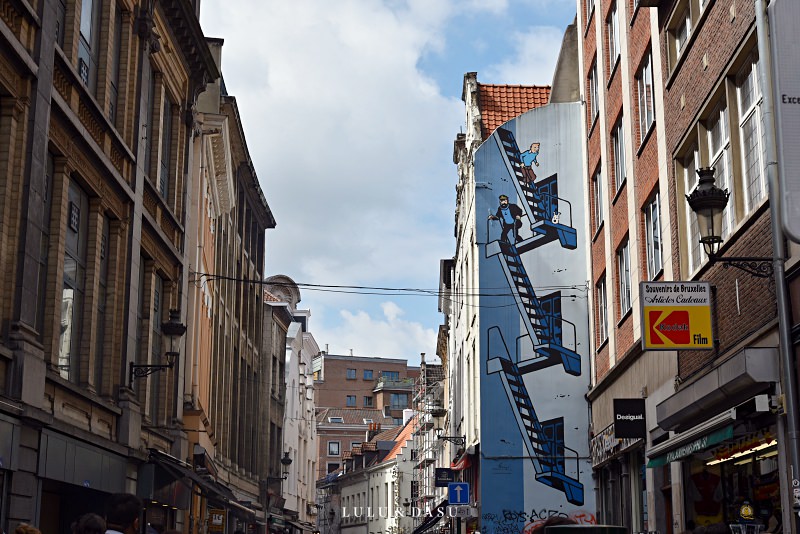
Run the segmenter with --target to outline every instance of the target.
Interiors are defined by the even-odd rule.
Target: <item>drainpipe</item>
[[[784,259],[786,255],[780,212],[781,207],[778,180],[777,153],[771,71],[771,53],[768,23],[766,16],[766,2],[762,0],[754,0],[759,59],[758,68],[758,77],[762,92],[762,115],[765,128],[764,136],[766,153],[768,161],[766,166],[770,211],[773,254],[773,263],[778,321],[781,374],[784,380],[781,386],[785,396],[786,431],[789,466],[789,483],[786,487],[795,490],[800,486],[800,457],[799,408],[796,390],[796,381],[790,331],[789,305],[786,282]],[[782,506],[784,524],[790,524],[791,516],[794,516],[794,533],[800,532],[800,516],[794,502],[794,498],[784,491],[787,503]]]

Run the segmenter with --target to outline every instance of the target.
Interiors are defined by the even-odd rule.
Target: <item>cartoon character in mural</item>
[[[554,366],[562,366],[566,374],[579,377],[582,371],[581,356],[577,353],[575,326],[562,315],[563,306],[560,291],[538,293],[522,258],[529,252],[554,242],[559,244],[562,249],[573,250],[577,249],[577,233],[571,224],[571,213],[564,217],[563,212],[570,204],[558,196],[558,175],[554,174],[534,184],[535,175],[532,166],[538,166],[540,143],[534,142],[526,152],[520,152],[512,131],[499,127],[494,135],[499,151],[524,210],[514,204],[509,204],[507,195],[500,195],[500,207],[489,219],[502,221],[503,230],[499,241],[487,240],[486,258],[497,256],[521,316],[521,325],[532,346],[533,354],[522,354],[519,342],[506,345],[501,326],[488,326],[486,373],[499,378],[520,432],[523,444],[534,467],[536,481],[562,493],[572,505],[583,505],[585,501],[585,488],[577,472],[571,466],[578,463],[577,452],[567,446],[566,427],[570,426],[563,416],[540,420],[525,379],[527,375]],[[532,236],[523,240],[518,234],[523,214],[531,221]],[[511,244],[507,233],[513,229],[517,230],[515,242]]]
[[[517,204],[509,203],[508,195],[499,195],[499,206],[495,214],[490,214],[488,218],[491,220],[500,220],[502,225],[501,240],[510,243],[509,232],[513,231],[515,238],[515,242],[520,242],[522,239],[519,234],[519,230],[522,226],[521,218],[523,214],[522,209]]]
[[[520,153],[520,159],[523,167],[522,170],[525,181],[529,184],[534,182],[537,176],[533,169],[533,164],[537,167],[539,166],[538,157],[541,143],[535,142],[530,145],[530,149]]]

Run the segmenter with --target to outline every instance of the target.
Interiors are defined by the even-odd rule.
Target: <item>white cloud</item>
[[[354,355],[405,358],[415,365],[419,363],[419,355],[422,351],[433,356],[436,346],[436,331],[431,328],[425,328],[420,323],[403,319],[403,311],[397,303],[389,301],[382,303],[383,312],[382,316],[373,316],[363,310],[353,311],[344,310],[340,311],[341,324],[333,328],[313,328],[314,335],[318,342],[322,339],[330,340],[328,349],[331,354],[348,354],[352,348]]]
[[[486,69],[487,79],[502,80],[496,83],[549,85],[551,84],[565,29],[546,26],[537,26],[524,33],[515,31],[512,36],[513,52],[507,59]]]

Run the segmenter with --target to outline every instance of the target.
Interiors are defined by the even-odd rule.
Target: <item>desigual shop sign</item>
[[[713,336],[711,316],[711,291],[710,284],[706,282],[640,282],[640,298],[643,330],[642,343],[643,350],[673,350],[686,349],[693,350],[713,348]]]

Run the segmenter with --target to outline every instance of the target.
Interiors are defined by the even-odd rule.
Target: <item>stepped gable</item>
[[[480,109],[481,123],[481,132],[482,140],[487,140],[495,130],[506,122],[532,109],[543,106],[548,103],[551,90],[551,86],[500,85],[478,83],[478,104]]]

